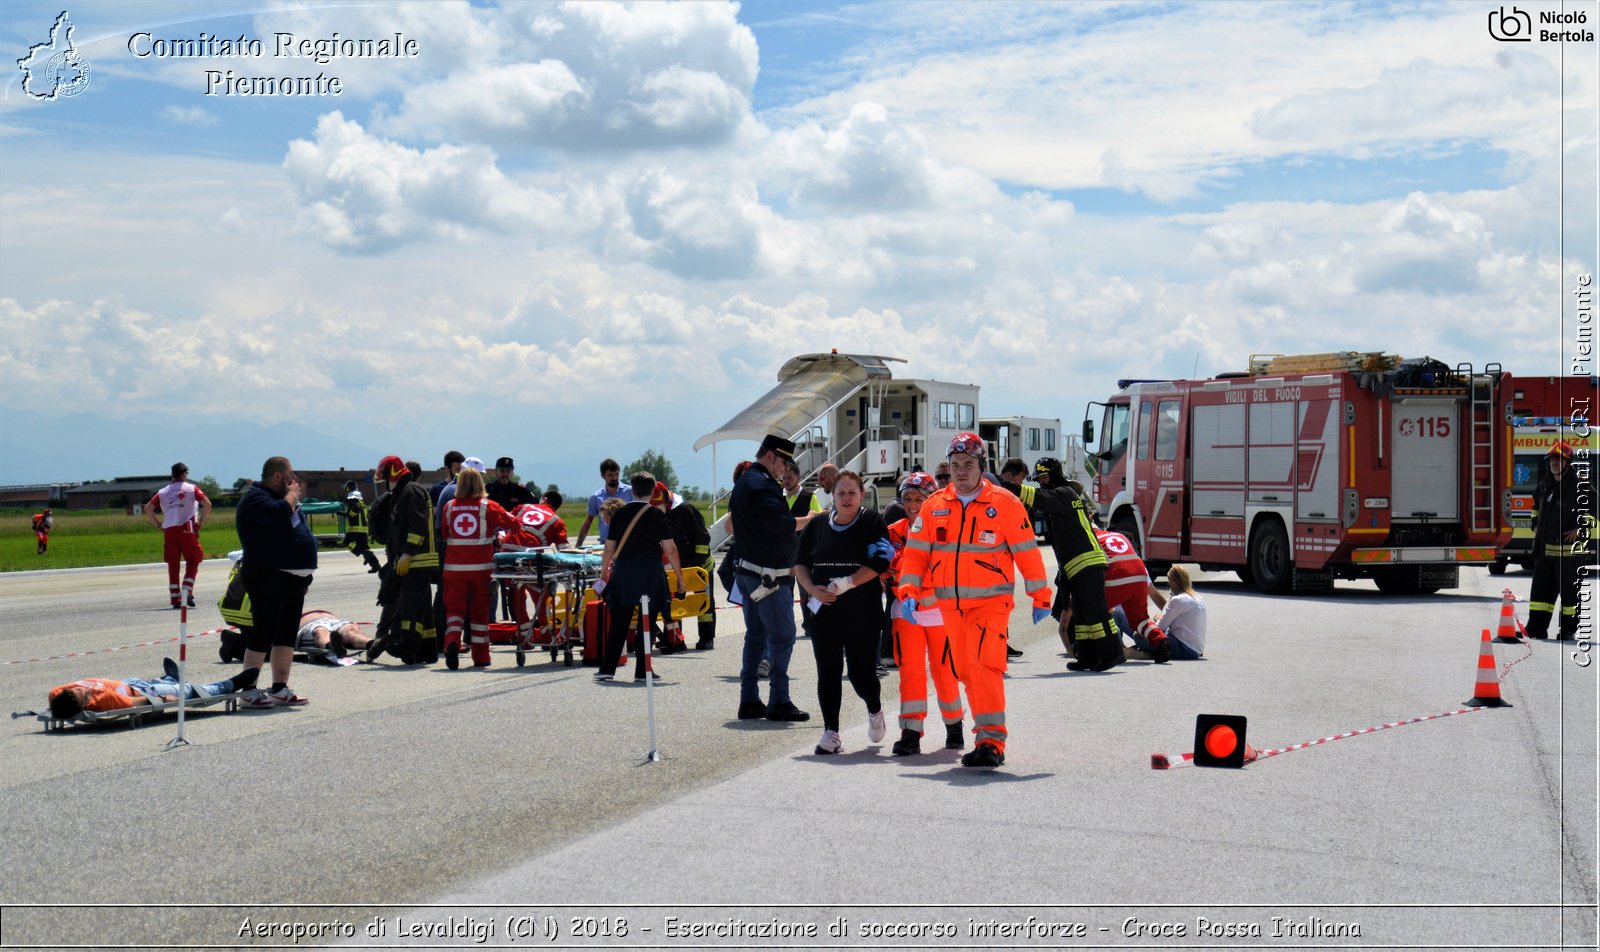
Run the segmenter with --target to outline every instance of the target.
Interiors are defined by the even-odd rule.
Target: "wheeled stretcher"
[[[521,667],[529,650],[546,650],[553,661],[559,652],[566,667],[573,664],[573,648],[583,646],[585,605],[600,599],[593,587],[603,560],[598,554],[541,548],[496,552],[494,580],[513,587],[513,599],[532,595],[536,602],[530,631],[515,638],[517,663]],[[709,604],[709,575],[702,566],[684,569],[685,598],[672,601],[670,617],[674,626],[685,618],[701,616]],[[678,574],[667,568],[668,590],[676,591]],[[638,625],[637,607],[631,625]]]
[[[161,715],[175,714],[179,706],[179,700],[175,699],[154,701],[147,704],[107,711],[92,711],[85,709],[69,720],[58,719],[48,711],[33,710],[13,713],[12,719],[31,716],[44,724],[47,731],[61,729],[71,724],[107,724],[122,722],[131,727],[141,726],[145,718]],[[225,694],[186,699],[183,703],[187,712],[221,705],[226,712],[236,711],[240,700],[251,694],[253,689]]]
[[[593,581],[597,578],[602,561],[601,555],[582,552],[558,551],[550,546],[497,552],[494,557],[495,569],[490,578],[511,589],[513,599],[534,598],[532,620],[514,638],[517,666],[524,666],[528,651],[545,650],[554,659],[560,655],[565,666],[573,666],[573,648],[583,646],[583,605],[599,597],[592,592]]]

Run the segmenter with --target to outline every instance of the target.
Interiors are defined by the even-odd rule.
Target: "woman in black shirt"
[[[839,729],[842,673],[847,667],[851,685],[869,709],[869,740],[875,744],[883,739],[886,729],[876,668],[878,635],[883,618],[879,575],[887,569],[892,553],[885,525],[878,512],[862,508],[864,488],[860,475],[847,470],[839,474],[833,492],[833,509],[826,519],[813,519],[801,534],[794,576],[806,595],[813,612],[809,627],[818,673],[818,696],[825,728],[815,752],[820,755],[840,753],[842,746]]]
[[[628,632],[629,622],[642,597],[649,596],[651,616],[666,619],[670,612],[670,597],[662,562],[664,555],[682,584],[681,562],[664,509],[649,503],[656,486],[655,476],[640,471],[631,477],[630,484],[636,501],[629,503],[611,520],[602,558],[601,577],[606,582],[603,594],[610,616],[600,669],[595,676],[596,681],[613,681]],[[636,653],[635,680],[645,680],[646,664],[642,641],[636,634],[634,648]],[[637,631],[649,632],[651,619],[641,617]]]

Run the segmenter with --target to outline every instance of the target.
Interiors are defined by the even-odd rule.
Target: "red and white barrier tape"
[[[1356,730],[1276,749],[1257,750],[1253,760],[1261,760],[1287,753],[1347,738],[1436,719],[1488,709],[1481,706],[1454,710],[1438,714],[1426,715],[1404,720]],[[1504,681],[1512,667],[1530,657],[1533,652],[1532,644],[1520,620],[1513,616],[1519,636],[1526,649],[1523,655],[1505,664],[1502,668],[1496,683]],[[1192,764],[1194,752],[1185,752],[1178,763],[1173,763],[1163,754],[1152,754],[1152,769],[1171,769]]]
[[[181,639],[177,636],[108,648],[77,651],[56,655],[15,660],[2,661],[0,665],[8,665],[55,660],[123,651],[138,648],[175,643]],[[222,628],[205,631],[189,637],[196,638],[218,634]]]
[[[55,655],[14,660],[0,661],[0,666],[56,660],[124,651],[139,648],[170,644],[180,642],[179,636],[172,637],[102,649],[95,649],[71,652]],[[187,637],[191,639],[216,635],[232,626],[226,626],[215,629],[210,629]],[[358,621],[358,625],[376,625],[375,621]]]
[[[1360,729],[1296,744],[1281,748],[1256,750],[1254,760],[1260,760],[1352,737],[1461,714],[1468,714],[1489,708],[1463,708],[1437,714],[1432,714]],[[1157,765],[1169,761],[1165,754],[1152,755],[1152,769],[1172,769],[1182,766],[1191,766],[1194,756],[1194,752],[1185,752],[1178,763],[1172,763],[1168,766]]]

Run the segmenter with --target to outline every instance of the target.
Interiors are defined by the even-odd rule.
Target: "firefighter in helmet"
[[[430,589],[439,580],[439,560],[435,536],[433,506],[426,489],[401,459],[393,455],[382,458],[374,474],[375,481],[385,486],[392,497],[387,508],[387,533],[386,544],[387,568],[395,577],[399,604],[396,636],[399,644],[389,649],[405,663],[431,664],[438,660],[439,649]],[[377,656],[369,648],[369,659]]]
[[[1125,660],[1121,637],[1115,630],[1107,604],[1105,584],[1108,561],[1097,540],[1085,499],[1071,486],[1058,459],[1042,456],[1035,464],[1031,479],[1039,484],[1040,490],[1035,496],[1034,509],[1048,518],[1050,526],[1049,537],[1059,565],[1056,582],[1060,593],[1051,612],[1058,619],[1071,610],[1070,646],[1075,660],[1067,666],[1073,670],[1105,671]]]
[[[1548,470],[1535,489],[1534,564],[1527,631],[1529,638],[1547,638],[1551,616],[1555,613],[1558,594],[1560,601],[1559,637],[1564,640],[1575,637],[1581,620],[1583,568],[1594,562],[1597,502],[1589,459],[1574,463],[1572,446],[1562,440],[1547,453]]]
[[[366,504],[356,482],[352,479],[344,484],[347,493],[345,501],[346,530],[344,537],[344,544],[351,552],[364,560],[368,566],[369,573],[377,573],[381,565],[369,546],[369,516]]]

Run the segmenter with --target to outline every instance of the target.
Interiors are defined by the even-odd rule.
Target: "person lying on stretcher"
[[[344,620],[327,610],[313,609],[302,613],[294,651],[315,661],[328,656],[343,657],[347,654],[366,650],[373,639],[362,631],[358,623]],[[225,628],[220,631],[221,647],[220,654],[223,661],[242,660],[247,632]]]
[[[152,680],[138,679],[119,680],[100,678],[86,678],[52,688],[47,696],[50,714],[61,721],[71,720],[84,711],[102,713],[152,704],[152,699],[164,702],[177,700],[181,689],[187,699],[213,697],[245,691],[255,687],[259,669],[245,669],[230,678],[208,684],[178,683],[177,666],[170,658],[163,658],[164,677]]]

